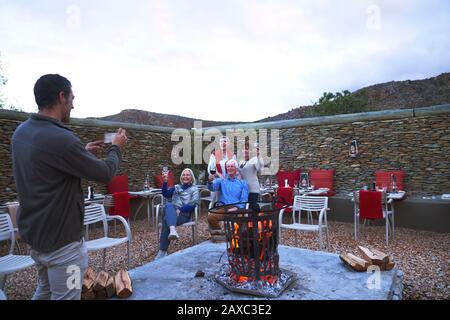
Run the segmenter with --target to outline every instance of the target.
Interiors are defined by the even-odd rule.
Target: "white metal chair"
[[[157,226],[158,221],[157,216],[158,218],[157,211],[158,205],[163,206],[164,206],[167,201],[165,197],[160,193],[153,196],[152,200],[151,209],[152,222],[153,226],[155,229],[156,230],[158,229]],[[150,225],[150,220],[148,220],[148,224]]]
[[[394,240],[394,203],[392,199],[388,199],[386,192],[380,191],[378,191],[382,193],[381,195],[382,213],[385,220],[386,238],[386,246],[389,242],[389,234],[390,232]],[[360,200],[359,191],[353,192],[354,212],[354,237],[357,241],[359,231],[360,217]],[[364,222],[365,223],[367,219],[365,219]]]
[[[115,205],[115,203],[113,195],[108,194],[104,196],[103,205],[105,207],[105,211],[108,212],[109,212],[109,209],[114,207]]]
[[[212,209],[213,201],[213,196],[210,190],[205,188],[203,188],[199,190],[199,202],[198,206],[200,211],[201,211],[201,203],[203,202],[207,202],[208,204],[208,211],[211,207]]]
[[[107,215],[108,217],[109,215],[109,209],[114,207],[115,205],[115,201],[113,195],[105,195],[103,202],[103,206],[105,207],[105,211]],[[116,232],[116,219],[114,219],[114,232]],[[88,226],[86,226],[86,227],[88,231]],[[130,224],[128,220],[129,226]]]
[[[279,217],[279,230],[280,244],[282,239],[281,232],[281,228],[291,229],[295,230],[295,241],[297,246],[297,231],[319,232],[319,241],[320,249],[322,249],[322,232],[324,228],[326,232],[327,248],[329,250],[329,239],[327,219],[328,201],[328,197],[304,196],[295,196],[294,198],[293,205],[289,207],[292,208],[292,224],[283,224],[283,218],[285,209],[280,210]],[[302,224],[301,221],[302,212],[305,212],[309,221],[308,215],[312,212],[319,212],[318,224]]]
[[[198,206],[196,206],[194,212],[193,219],[190,221],[180,225],[176,228],[183,227],[191,227],[192,229],[192,237],[193,245],[195,245],[197,236],[196,237],[198,218]],[[160,243],[160,228],[162,231],[162,222],[158,222],[159,216],[161,211],[161,219],[163,219],[163,215],[164,205],[158,204],[155,209],[156,215],[157,227],[157,231],[156,233],[158,244]]]
[[[94,251],[103,249],[103,268],[105,268],[106,248],[109,248],[127,242],[127,252],[128,258],[127,263],[129,269],[130,263],[130,254],[131,232],[130,228],[127,222],[123,217],[119,216],[107,216],[104,209],[103,205],[99,204],[92,204],[85,207],[84,225],[87,227],[91,224],[99,222],[103,222],[104,237],[98,238],[99,239],[88,240],[88,234],[86,231],[86,243],[88,251]],[[126,233],[126,237],[118,238],[112,238],[108,237],[108,221],[111,221],[115,219],[119,220],[124,226]]]
[[[6,282],[6,276],[17,271],[33,266],[35,263],[31,256],[27,255],[14,255],[15,234],[12,222],[10,218],[9,214],[0,214],[0,241],[7,240],[11,242],[9,253],[7,255],[0,257],[0,289],[3,289]]]

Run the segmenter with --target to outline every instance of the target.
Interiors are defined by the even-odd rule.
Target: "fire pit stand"
[[[277,297],[291,284],[295,281],[296,277],[294,273],[279,268],[278,241],[278,218],[279,210],[272,202],[268,202],[257,212],[246,209],[240,209],[233,211],[228,211],[233,205],[221,206],[210,209],[211,213],[224,213],[224,226],[226,237],[228,264],[224,265],[215,277],[216,281],[231,291],[267,297]]]

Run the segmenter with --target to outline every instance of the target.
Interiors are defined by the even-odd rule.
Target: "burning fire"
[[[232,273],[230,276],[233,281],[240,283],[242,283],[250,281],[255,281],[255,278],[253,277],[239,276],[235,274]],[[268,283],[272,285],[276,283],[278,281],[278,277],[277,276],[269,275],[265,275],[267,276],[262,276],[261,275],[260,280]]]
[[[243,223],[241,233],[240,228],[238,223],[233,223],[233,227],[232,238],[230,244],[230,250],[234,260],[230,264],[237,266],[244,264],[251,266],[251,270],[255,268],[254,258],[245,255],[240,248],[242,249],[248,243],[248,239],[253,233],[253,221],[248,221],[246,225]],[[258,221],[258,244],[260,273],[263,274],[265,270],[270,269],[270,264],[271,262],[269,258],[265,256],[270,239],[273,235],[272,229],[273,225],[272,220],[268,220],[264,221]],[[253,277],[241,276],[232,272],[229,277],[234,281],[241,283],[249,281],[261,280],[272,285],[278,281],[278,276],[274,275],[261,275],[258,280]],[[251,248],[245,248],[248,250],[247,254],[253,254]],[[239,254],[239,257],[233,254],[235,253]],[[241,243],[241,235],[243,239]],[[265,269],[265,264],[267,268]]]

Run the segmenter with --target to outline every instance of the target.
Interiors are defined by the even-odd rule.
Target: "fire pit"
[[[295,279],[295,274],[279,268],[278,239],[278,219],[279,209],[271,202],[266,202],[261,210],[255,211],[247,209],[240,209],[236,211],[229,210],[237,204],[211,208],[210,213],[224,213],[224,225],[226,236],[228,263],[223,265],[215,277],[216,281],[231,291],[242,293],[268,297],[278,297]]]

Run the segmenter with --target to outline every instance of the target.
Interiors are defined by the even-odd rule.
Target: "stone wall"
[[[171,158],[172,143],[170,140],[170,134],[173,129],[129,124],[121,124],[103,121],[74,119],[68,126],[77,134],[84,143],[103,138],[104,132],[113,132],[119,127],[125,128],[129,139],[127,144],[123,150],[123,160],[121,165],[119,174],[128,174],[129,178],[129,190],[142,190],[145,175],[147,172],[152,180],[155,175],[160,174],[163,165],[167,165],[174,170],[177,177],[179,174],[179,168],[171,166]],[[17,126],[29,116],[27,114],[2,110],[0,110],[0,161],[1,165],[0,170],[0,203],[18,198],[12,172],[12,165],[10,151],[10,144],[12,135]],[[99,183],[94,183],[94,189],[96,193],[106,193],[106,185]],[[83,180],[83,190],[87,190],[87,181]],[[104,156],[104,153],[99,156]]]
[[[242,125],[229,127],[216,127],[224,132],[227,128],[258,129],[280,129],[279,151],[281,168],[309,170],[313,168],[335,169],[335,189],[342,194],[372,183],[374,171],[400,169],[406,172],[405,187],[410,195],[437,195],[450,192],[450,104],[428,108],[395,110],[360,114],[292,120]],[[123,162],[119,172],[129,175],[130,190],[141,190],[146,172],[152,178],[161,171],[162,165],[168,165],[178,177],[183,166],[172,166],[171,155],[172,148],[177,142],[171,142],[172,128],[109,122],[96,120],[72,119],[70,126],[84,143],[103,137],[103,132],[112,132],[120,126],[127,130],[129,141],[124,150]],[[9,111],[0,110],[0,203],[17,198],[11,166],[10,147],[10,139],[17,125],[27,118],[27,114]],[[354,159],[349,157],[349,142],[357,139],[359,155]],[[106,192],[105,186],[97,183],[95,192]],[[87,184],[83,181],[85,190]]]
[[[423,117],[390,120],[359,122],[311,127],[300,127],[282,130],[280,148],[280,163],[282,167],[290,169],[297,168],[304,170],[309,170],[313,168],[330,169],[335,169],[335,188],[339,191],[350,191],[365,186],[371,186],[374,181],[374,171],[379,170],[403,170],[406,174],[404,184],[410,195],[417,194],[436,194],[448,193],[450,189],[450,168],[449,164],[450,144],[450,115],[445,116]],[[357,140],[359,153],[356,158],[349,158],[349,143],[353,140]]]
[[[279,129],[280,141],[279,146],[280,168],[290,170],[300,168],[303,172],[312,169],[335,169],[334,186],[338,193],[346,193],[366,185],[371,186],[374,181],[374,171],[379,170],[404,170],[406,174],[404,183],[409,195],[439,195],[450,192],[450,104],[425,108],[383,111],[367,113],[326,117],[280,121],[239,126],[245,129]],[[349,158],[349,145],[352,140],[357,140],[359,155],[355,158]],[[233,127],[223,126],[217,128],[224,131]]]

